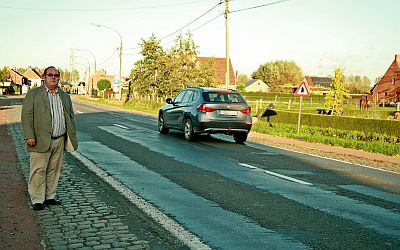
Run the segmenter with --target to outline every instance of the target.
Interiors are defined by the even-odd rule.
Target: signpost
[[[113,86],[113,90],[116,94],[118,91],[121,96],[120,87],[120,80],[118,79],[114,79],[112,80]]]
[[[297,132],[299,135],[300,131],[300,124],[301,116],[302,98],[304,96],[310,96],[310,93],[307,87],[305,82],[303,81],[302,81],[297,89],[294,94],[296,96],[300,96],[299,108],[298,121],[298,125]]]

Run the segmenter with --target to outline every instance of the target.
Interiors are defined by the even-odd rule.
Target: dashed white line
[[[112,124],[114,125],[121,128],[126,129],[127,129],[129,128],[122,125],[116,124]]]
[[[307,182],[297,179],[287,176],[281,174],[266,170],[262,169],[259,168],[245,163],[239,163],[239,165],[240,165],[247,168],[255,170],[259,170],[264,172],[267,174],[271,175],[287,180],[301,184],[306,185],[314,185],[311,183]]]

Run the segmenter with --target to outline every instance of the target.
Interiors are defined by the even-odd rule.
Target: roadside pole
[[[297,89],[294,94],[295,96],[299,96],[300,97],[299,106],[298,123],[297,132],[299,135],[300,131],[301,117],[302,99],[303,96],[310,96],[310,93],[307,87],[305,82],[303,81],[302,81]]]
[[[302,97],[304,96],[300,96],[299,106],[298,121],[297,132],[299,135],[300,131],[301,117],[301,115],[302,101]]]

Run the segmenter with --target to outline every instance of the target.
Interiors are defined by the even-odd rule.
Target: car
[[[240,93],[238,91],[219,88],[201,87],[188,87],[177,94],[174,99],[166,98],[166,104],[159,109],[158,118],[158,129],[161,134],[168,134],[170,129],[178,130],[184,132],[184,136],[187,141],[194,141],[200,135],[216,134],[217,133],[221,134],[232,135],[236,143],[242,144],[246,141],[252,126],[252,121],[251,108]]]

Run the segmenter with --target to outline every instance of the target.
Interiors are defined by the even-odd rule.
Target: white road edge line
[[[121,128],[126,129],[127,129],[129,128],[122,125],[116,124],[112,124],[114,125]]]
[[[371,169],[390,173],[399,174],[399,172],[397,172],[390,170],[383,169],[375,167],[357,163],[355,163],[348,161],[337,159],[319,155],[299,151],[285,148],[284,147],[276,146],[269,145],[258,142],[253,141],[252,143],[256,143],[267,146],[277,148],[283,150],[292,152],[311,156],[324,159],[331,160],[348,164],[353,165],[355,165]],[[307,148],[315,150],[315,149],[311,147],[307,147]]]
[[[107,173],[99,168],[92,162],[80,153],[76,151],[71,153],[74,157],[83,163],[89,170],[93,172],[102,179],[109,184],[118,191],[132,203],[144,212],[158,223],[165,229],[185,244],[191,249],[211,249],[208,245],[204,244],[201,240],[183,227],[156,208],[142,198],[126,187]]]
[[[266,173],[267,174],[271,175],[287,180],[301,184],[306,185],[314,185],[311,183],[300,180],[287,176],[281,174],[266,170],[262,169],[259,168],[245,163],[239,163],[239,165],[240,165],[247,168],[253,169],[260,170]]]

